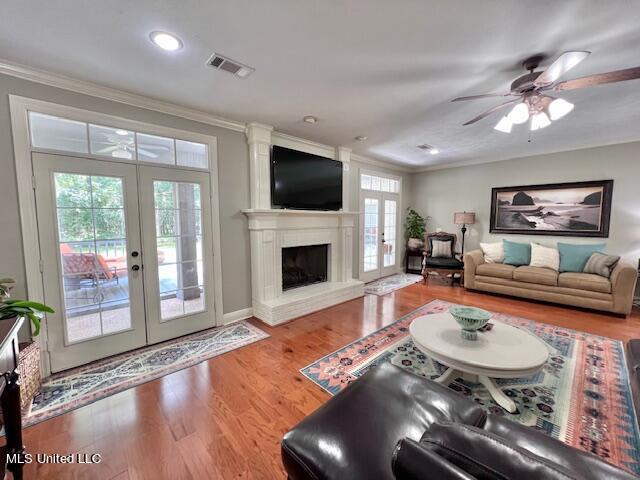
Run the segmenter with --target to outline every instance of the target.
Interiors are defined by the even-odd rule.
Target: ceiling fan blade
[[[139,148],[138,149],[138,153],[140,153],[148,157],[153,158],[157,158],[158,156],[158,155],[145,149]]]
[[[598,74],[591,75],[571,80],[564,81],[557,84],[553,87],[553,90],[558,91],[570,90],[605,84],[632,80],[640,78],[640,66],[632,68]]]
[[[169,149],[169,147],[160,145],[144,145],[144,148],[149,150],[153,150],[168,151]]]
[[[96,153],[107,153],[112,152],[121,148],[117,145],[113,145],[101,149],[95,152]]]
[[[546,86],[551,84],[557,80],[567,72],[585,59],[591,53],[588,51],[570,51],[564,53],[553,62],[545,71],[541,73],[533,83],[538,87]]]
[[[507,93],[496,93],[477,95],[459,97],[452,100],[450,101],[455,102],[460,101],[473,100],[482,98],[486,98],[503,97],[511,95],[511,91]]]
[[[501,109],[506,106],[516,103],[521,102],[521,97],[516,99],[507,101],[492,108],[475,117],[471,120],[463,124],[463,126],[469,125],[474,123]]]

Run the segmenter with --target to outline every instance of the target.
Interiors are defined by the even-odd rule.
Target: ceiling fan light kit
[[[558,120],[573,110],[574,106],[573,104],[561,98],[556,98],[549,104],[548,108],[548,112],[551,120],[554,121]]]
[[[631,68],[586,76],[576,79],[557,82],[563,75],[587,58],[590,52],[586,51],[571,51],[561,54],[546,70],[539,72],[534,71],[545,57],[539,56],[531,57],[522,64],[530,72],[515,79],[511,84],[510,91],[505,93],[495,93],[460,97],[452,100],[454,102],[496,97],[516,97],[493,107],[463,124],[464,126],[473,124],[486,117],[509,106],[515,105],[507,115],[503,116],[493,129],[505,133],[511,133],[514,124],[523,124],[530,120],[530,130],[535,131],[546,127],[570,113],[574,108],[573,104],[561,98],[555,98],[545,94],[548,90],[558,92],[610,83],[640,79],[640,67]]]
[[[526,103],[522,102],[517,104],[511,111],[508,115],[509,120],[514,124],[521,124],[526,122],[529,118],[529,108]]]
[[[533,131],[545,128],[551,124],[549,118],[545,112],[539,112],[531,117],[531,121],[530,130]]]
[[[503,116],[496,126],[495,125],[494,129],[504,133],[510,133],[512,129],[513,125],[512,121],[507,117],[509,116]]]

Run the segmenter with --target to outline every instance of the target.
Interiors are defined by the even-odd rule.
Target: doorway
[[[36,193],[36,202],[45,300],[57,313],[48,315],[49,350],[52,373],[119,353],[214,326],[212,262],[204,262],[205,252],[212,252],[212,237],[210,204],[210,182],[208,173],[120,163],[45,153],[32,153]]]
[[[401,183],[399,177],[392,177],[372,172],[360,172],[360,279],[365,282],[369,282],[396,273],[398,269],[398,221]]]

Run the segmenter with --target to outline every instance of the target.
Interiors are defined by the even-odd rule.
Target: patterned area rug
[[[504,314],[494,313],[492,321],[500,321],[528,330],[546,342],[552,354],[541,372],[528,378],[498,380],[498,386],[518,404],[518,412],[510,414],[496,404],[482,385],[470,383],[457,379],[450,387],[480,404],[489,412],[538,429],[574,447],[596,454],[606,461],[636,473],[640,473],[640,433],[633,405],[623,345],[621,341],[567,329]],[[429,358],[413,345],[408,328],[413,319],[422,315],[447,311],[452,304],[436,299],[390,325],[356,341],[302,369],[301,373],[333,395],[337,393],[372,367],[387,361],[426,378],[437,378],[446,368]]]
[[[23,417],[23,426],[29,426],[94,402],[98,400],[174,372],[197,364],[208,359],[268,337],[268,334],[247,322],[241,321],[228,326],[218,327],[115,356],[51,376],[43,382],[41,391],[33,400],[30,411]]]
[[[420,275],[402,273],[389,276],[366,284],[365,287],[365,293],[381,296],[415,283],[422,281],[423,277]]]

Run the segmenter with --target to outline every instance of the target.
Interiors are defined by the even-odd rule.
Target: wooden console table
[[[18,332],[23,323],[23,317],[0,320],[0,403],[2,410],[2,420],[4,425],[5,445],[0,448],[2,459],[0,463],[0,478],[5,478],[6,470],[10,471],[15,479],[22,479],[24,447],[22,441],[22,421],[21,417],[19,376],[17,372],[19,353]]]

